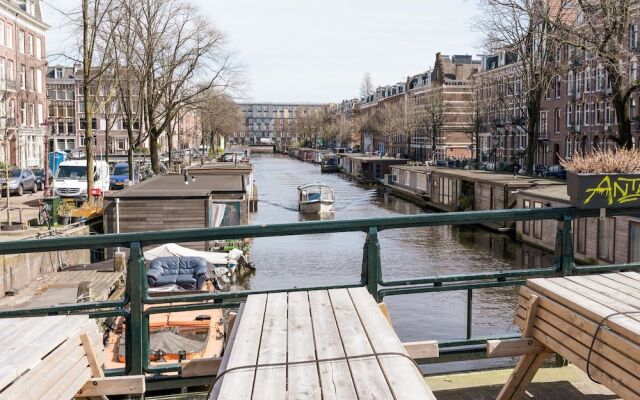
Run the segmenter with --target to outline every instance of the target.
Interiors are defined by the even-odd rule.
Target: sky
[[[421,73],[433,66],[436,53],[476,55],[480,53],[480,34],[473,29],[473,20],[477,13],[477,0],[216,0],[191,0],[225,36],[236,63],[242,66],[242,80],[247,83],[237,98],[242,101],[305,102],[336,102],[358,96],[363,73],[370,72],[374,85],[384,85],[404,81],[406,76]],[[45,19],[52,26],[47,35],[47,46],[50,63],[65,63],[62,58],[54,56],[73,40],[73,33],[68,30],[68,13],[79,7],[80,0],[41,0]]]

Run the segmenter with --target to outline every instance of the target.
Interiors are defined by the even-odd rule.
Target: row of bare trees
[[[532,172],[539,139],[541,107],[544,97],[556,80],[565,77],[569,71],[598,66],[604,69],[609,90],[607,101],[611,102],[615,110],[618,123],[617,134],[608,138],[617,142],[619,146],[630,148],[632,144],[631,127],[628,105],[629,98],[638,88],[638,83],[629,72],[630,59],[637,43],[637,32],[631,29],[632,0],[482,0],[482,13],[477,25],[486,38],[487,51],[491,54],[504,53],[513,60],[506,74],[496,79],[507,79],[507,90],[500,90],[498,81],[479,83],[493,88],[493,97],[508,114],[511,110],[524,111],[521,117],[528,138],[526,153],[526,170]],[[478,104],[475,111],[474,131],[478,132],[482,114],[486,114],[485,104]],[[520,117],[516,115],[511,115],[512,120]]]
[[[229,95],[238,85],[238,70],[232,62],[230,53],[226,50],[224,37],[189,1],[175,0],[82,0],[79,25],[81,29],[81,53],[74,59],[82,65],[82,88],[85,117],[85,140],[88,172],[93,170],[94,142],[94,128],[91,120],[97,116],[106,116],[107,123],[121,117],[127,130],[129,163],[133,166],[133,153],[139,147],[148,143],[152,168],[156,173],[160,172],[160,148],[162,135],[166,135],[171,153],[175,123],[187,111],[198,113],[202,116],[203,129],[211,138],[236,128],[241,115],[238,106],[234,104]],[[89,190],[93,185],[93,175],[88,173],[87,180]],[[116,114],[109,119],[111,112]]]

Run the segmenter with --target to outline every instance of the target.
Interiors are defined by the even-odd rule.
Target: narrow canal
[[[386,278],[405,278],[439,274],[466,273],[552,265],[551,256],[531,247],[516,242],[512,236],[493,233],[477,227],[461,227],[441,226],[382,231],[379,235],[383,273]],[[361,185],[351,181],[341,174],[321,174],[318,166],[281,155],[257,154],[253,156],[255,178],[260,197],[259,210],[252,218],[252,224],[285,223],[318,219],[318,215],[302,215],[297,210],[297,187],[302,184],[320,182],[334,186],[336,193],[335,211],[328,218],[345,219],[420,214],[430,211],[388,194],[378,186]],[[256,273],[246,282],[247,288],[256,289],[351,283],[360,281],[364,233],[354,232],[254,239],[250,256],[256,267]],[[466,291],[385,297],[394,327],[403,341],[462,338],[466,337]],[[513,319],[517,292],[512,288],[474,290],[473,307],[473,336],[485,336],[517,331]],[[432,366],[429,370],[436,371],[440,367]]]

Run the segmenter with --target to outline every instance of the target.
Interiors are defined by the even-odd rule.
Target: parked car
[[[127,161],[122,163],[117,163],[114,167],[113,171],[110,178],[110,190],[117,190],[122,189],[129,185],[129,165]],[[134,169],[133,178],[134,176],[133,185],[141,181],[141,175],[138,166],[134,163]]]
[[[36,178],[36,184],[38,188],[38,190],[44,190],[45,186],[45,172],[44,168],[40,168],[32,171],[34,174]],[[48,172],[48,180],[49,185],[51,185],[53,178],[53,173],[50,169]]]
[[[546,165],[536,164],[533,167],[534,172],[534,176],[544,176],[544,173],[546,169]]]
[[[17,168],[9,171],[9,178],[8,182],[10,193],[20,196],[27,191],[34,193],[38,191],[38,187],[36,183],[36,177],[30,169],[21,169]],[[7,186],[5,178],[3,176],[0,180],[0,184],[2,189],[3,195],[5,195]]]
[[[548,166],[544,172],[544,177],[547,178],[553,178],[566,179],[566,170],[561,165],[557,164]]]

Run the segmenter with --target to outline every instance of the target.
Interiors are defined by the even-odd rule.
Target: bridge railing
[[[0,255],[49,251],[123,247],[129,249],[124,297],[119,300],[59,305],[46,307],[0,310],[0,318],[85,313],[94,318],[121,316],[125,318],[125,369],[109,370],[108,374],[155,374],[150,380],[149,388],[165,388],[204,384],[207,380],[189,379],[173,375],[159,375],[166,372],[180,372],[179,364],[153,365],[149,364],[149,320],[151,315],[160,313],[236,307],[249,294],[282,291],[278,289],[149,296],[143,250],[145,246],[164,244],[229,239],[286,236],[344,232],[365,232],[361,278],[359,283],[298,287],[285,290],[298,291],[364,286],[379,302],[386,296],[453,291],[467,292],[466,334],[464,338],[450,338],[440,342],[441,352],[440,361],[447,361],[483,357],[485,337],[473,336],[473,315],[472,311],[474,291],[480,289],[521,285],[527,278],[640,269],[640,263],[611,265],[575,266],[571,228],[573,219],[600,216],[599,210],[580,210],[573,208],[539,208],[411,215],[407,216],[262,225],[239,226],[171,231],[132,233],[17,241],[0,243]],[[385,230],[444,225],[463,225],[492,222],[539,220],[553,219],[558,221],[553,265],[544,268],[499,270],[495,271],[426,276],[417,278],[397,279],[385,276],[380,254],[379,233]],[[640,209],[624,210],[607,210],[608,217],[640,213]],[[506,334],[492,337],[511,337]]]

